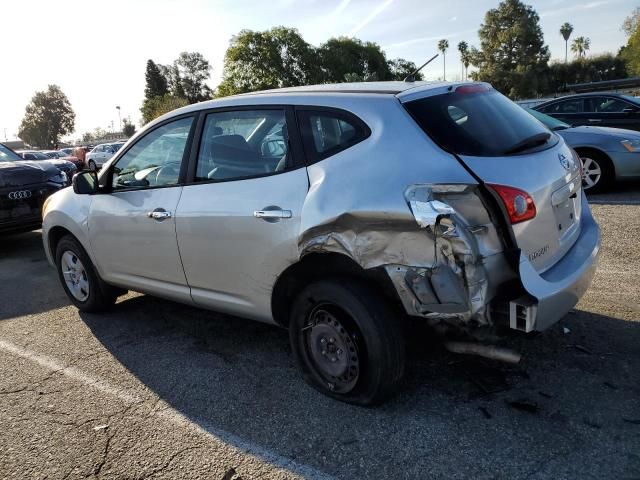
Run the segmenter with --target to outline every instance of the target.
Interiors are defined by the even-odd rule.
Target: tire
[[[599,152],[591,150],[583,150],[577,152],[582,160],[583,176],[582,185],[585,192],[592,193],[601,192],[605,190],[612,184],[615,175],[610,160],[605,155]]]
[[[92,262],[81,244],[72,235],[66,235],[58,242],[55,255],[57,272],[62,286],[72,303],[82,312],[99,312],[107,309],[114,304],[120,291],[105,283],[98,275]],[[74,267],[73,274],[69,267]]]
[[[305,381],[325,395],[344,402],[364,406],[380,403],[395,393],[404,373],[406,352],[403,316],[395,313],[377,291],[359,279],[346,277],[318,281],[307,286],[296,297],[291,312],[289,334],[294,357]]]
[[[97,167],[94,161],[93,160],[89,160],[88,163],[88,168],[93,171],[95,172],[97,171]]]

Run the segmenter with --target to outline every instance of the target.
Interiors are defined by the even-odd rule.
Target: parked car
[[[556,99],[534,106],[534,110],[547,114],[572,126],[581,126],[585,125],[621,128],[635,130],[640,130],[640,103],[636,97],[610,93],[586,93],[584,94],[571,95]]]
[[[582,159],[582,184],[584,189],[593,192],[601,191],[609,186],[616,180],[640,179],[640,133],[634,131],[614,128],[585,126],[573,127],[552,117],[532,109],[525,109],[547,127],[562,136],[568,145],[574,149]]]
[[[23,232],[40,228],[42,220],[41,213],[43,203],[48,196],[67,185],[67,179],[66,175],[49,162],[27,162],[5,145],[0,144],[0,234]]]
[[[70,301],[82,311],[96,311],[110,307],[125,288],[288,328],[293,352],[304,378],[320,392],[343,401],[363,405],[376,403],[396,391],[405,366],[404,318],[407,314],[444,329],[474,335],[502,325],[525,332],[545,330],[565,315],[587,290],[595,271],[601,237],[581,187],[579,159],[561,138],[485,83],[373,82],[292,88],[219,99],[178,109],[150,123],[124,146],[99,172],[83,172],[74,177],[73,187],[51,197],[44,208],[43,242]]]
[[[122,147],[123,143],[119,142],[114,143],[99,144],[85,156],[85,161],[89,169],[96,171],[99,169]]]
[[[37,152],[47,155],[49,158],[54,159],[65,160],[65,161],[73,163],[76,167],[77,170],[81,170],[83,167],[83,162],[76,157],[68,154],[64,151],[60,150],[42,150]]]
[[[70,148],[64,148],[57,150],[66,156],[69,157],[69,156],[73,156],[73,152],[74,148],[72,147],[68,147]]]
[[[71,155],[77,158],[82,162],[83,162],[83,165],[86,164],[86,155],[95,147],[91,146],[79,146],[74,148]]]
[[[76,166],[73,162],[67,160],[52,158],[43,153],[39,151],[20,150],[16,152],[25,160],[36,161],[40,161],[44,160],[49,162],[54,165],[60,170],[66,174],[70,180],[74,173],[78,170]]]

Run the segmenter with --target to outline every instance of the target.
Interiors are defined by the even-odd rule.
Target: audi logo
[[[8,198],[13,200],[24,199],[30,198],[32,196],[32,192],[27,190],[22,190],[24,191],[17,191],[11,192],[8,194]]]

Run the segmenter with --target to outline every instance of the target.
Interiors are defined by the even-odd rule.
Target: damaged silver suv
[[[581,188],[580,161],[564,141],[486,83],[392,82],[301,87],[230,97],[185,107],[159,118],[136,135],[99,172],[84,172],[74,177],[73,186],[50,197],[44,207],[43,237],[45,249],[71,301],[82,311],[104,310],[128,289],[289,328],[292,349],[304,377],[316,389],[336,399],[363,405],[379,402],[397,389],[405,365],[405,338],[402,326],[406,315],[447,328],[471,333],[502,326],[526,332],[544,330],[565,315],[586,291],[594,274],[601,238]]]

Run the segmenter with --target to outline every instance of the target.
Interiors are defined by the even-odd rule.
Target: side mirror
[[[73,176],[72,180],[72,184],[74,193],[79,194],[94,194],[98,192],[98,180],[97,173],[93,171],[82,171]]]

